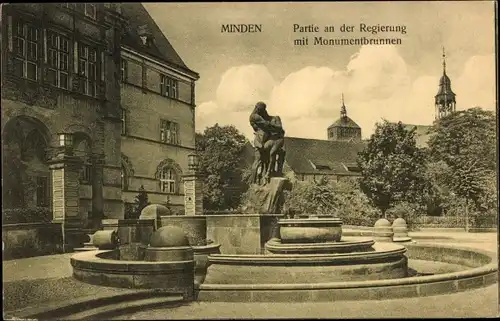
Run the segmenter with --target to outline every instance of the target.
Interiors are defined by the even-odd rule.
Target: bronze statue
[[[254,130],[255,138],[254,137],[255,158],[252,167],[251,183],[268,183],[271,176],[281,176],[282,174],[285,153],[284,146],[284,130],[279,116],[271,116],[267,113],[266,104],[262,102],[258,102],[249,118],[250,124]]]

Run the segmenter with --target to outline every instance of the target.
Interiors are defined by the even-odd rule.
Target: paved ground
[[[139,312],[119,319],[189,319],[212,318],[360,318],[403,317],[491,317],[498,316],[498,294],[497,285],[486,288],[435,297],[431,297],[375,301],[353,301],[310,303],[223,303],[197,302],[182,307]],[[19,289],[30,287],[39,289],[35,293],[41,293],[51,291],[58,291],[62,294],[57,296],[57,300],[73,296],[77,296],[84,292],[95,291],[93,287],[71,279],[72,270],[69,260],[72,254],[64,254],[6,261],[3,262],[3,280],[5,288],[11,287],[10,293],[15,293],[20,298],[24,297],[21,293],[17,293],[16,287],[22,285]],[[436,243],[475,248],[497,252],[498,242],[496,233],[433,232],[431,232],[414,232],[410,234],[419,243]],[[26,302],[22,304],[37,304],[44,299]],[[44,287],[50,283],[50,288]],[[60,290],[67,287],[72,289]]]
[[[68,277],[72,275],[72,268],[70,264],[70,257],[75,253],[69,253],[65,254],[53,255],[5,261],[3,263],[3,282],[8,282],[20,280],[31,280]]]
[[[247,319],[252,318],[267,319],[276,318],[415,318],[460,317],[498,317],[497,285],[487,287],[487,288],[447,295],[418,298],[388,300],[380,301],[352,301],[305,303],[234,303],[212,302],[197,302],[177,308],[159,309],[139,312],[128,316],[121,316],[116,320],[167,319],[214,319],[218,318],[227,319],[243,318]]]

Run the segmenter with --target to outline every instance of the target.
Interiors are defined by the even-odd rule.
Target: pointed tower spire
[[[451,81],[446,72],[446,57],[444,45],[442,49],[443,69],[443,73],[440,79],[438,92],[435,96],[435,104],[436,110],[435,119],[439,119],[453,112],[455,112],[456,108],[456,96],[451,87]]]
[[[344,103],[344,96],[342,92],[341,95],[341,109],[340,114],[341,118],[343,118],[347,117],[347,113],[345,104]]]
[[[443,75],[446,75],[446,59],[445,48],[443,45],[442,49],[442,53],[443,63],[442,61],[443,67]]]

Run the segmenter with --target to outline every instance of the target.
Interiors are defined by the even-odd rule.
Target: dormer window
[[[325,163],[309,161],[314,169],[317,170],[332,170],[330,166],[329,165]]]
[[[152,33],[147,25],[141,25],[143,26],[139,26],[137,30],[137,34],[138,34],[143,46],[147,46],[148,47],[152,45],[154,39]]]
[[[148,36],[144,35],[143,35],[141,36],[140,37],[140,38],[142,42],[143,45],[146,46],[148,45]]]
[[[361,169],[357,163],[342,163],[343,166],[346,171],[358,173],[361,172]]]
[[[96,19],[96,5],[94,4],[85,4],[84,12],[86,16],[92,19]]]
[[[86,16],[90,18],[95,20],[96,18],[96,4],[81,3],[77,3],[76,6],[76,10],[82,13]]]

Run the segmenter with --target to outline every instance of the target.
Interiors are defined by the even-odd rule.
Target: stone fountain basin
[[[376,243],[372,238],[364,237],[343,237],[340,241],[311,243],[285,243],[278,239],[272,239],[265,244],[265,248],[267,252],[275,254],[308,254],[331,253],[329,254],[340,253],[369,252],[376,251],[371,247]]]
[[[280,234],[281,243],[310,243],[333,242],[337,242],[341,240],[342,232],[342,220],[337,218],[317,217],[308,217],[310,218],[287,219],[280,219],[278,223]]]
[[[486,286],[496,283],[498,278],[498,269],[496,253],[468,248],[426,244],[405,244],[409,267],[431,266],[429,270],[420,272],[430,272],[435,275],[410,275],[403,277],[348,281],[327,281],[323,274],[321,281],[315,278],[306,282],[294,283],[287,279],[289,275],[294,275],[294,271],[283,265],[275,271],[272,278],[269,267],[274,266],[269,263],[259,269],[251,268],[252,273],[268,274],[268,280],[257,283],[244,283],[245,281],[226,275],[226,279],[232,282],[217,283],[211,282],[213,269],[217,269],[218,264],[213,264],[209,268],[206,281],[198,290],[198,301],[250,302],[285,302],[365,300],[374,300],[410,297],[419,297],[457,292]],[[266,260],[265,256],[278,257],[272,260],[278,260],[285,255],[238,255],[230,255],[220,259],[233,261],[233,268],[239,265],[240,270],[252,265],[251,261],[256,259]],[[324,267],[322,263],[317,262],[317,272],[321,275]]]
[[[119,260],[119,250],[97,250],[78,253],[72,256],[70,262],[73,268],[73,277],[82,282],[98,285],[125,288],[151,289],[158,288],[171,290],[176,293],[185,294],[186,288],[192,287],[194,274],[195,262],[192,258],[180,261],[170,262],[166,261],[154,262],[127,260]],[[175,251],[175,248],[169,248],[169,250]],[[194,271],[187,274],[186,271]]]

